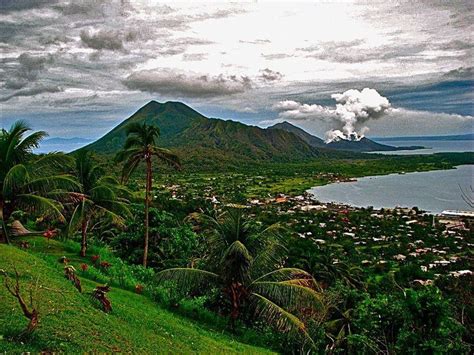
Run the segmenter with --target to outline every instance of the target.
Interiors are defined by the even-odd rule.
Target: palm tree
[[[317,280],[327,284],[328,287],[334,285],[338,280],[350,287],[357,288],[361,286],[361,277],[363,270],[359,267],[350,265],[346,262],[340,260],[330,247],[324,247],[320,250],[310,250],[303,253],[303,257],[296,261],[295,265],[309,272],[316,277]]]
[[[209,289],[213,286],[220,289],[231,305],[230,318],[232,327],[244,309],[251,310],[250,316],[258,316],[272,323],[280,330],[292,331],[297,330],[310,339],[303,322],[296,314],[303,309],[315,310],[322,304],[318,286],[310,274],[298,268],[282,268],[282,254],[286,250],[282,243],[281,228],[278,223],[266,228],[261,227],[247,219],[241,208],[232,208],[214,218],[205,216],[201,217],[212,230],[209,240],[208,270],[189,268],[174,268],[158,272],[158,282],[169,286],[170,281],[178,292],[184,293],[199,289]]]
[[[74,211],[69,224],[69,235],[73,234],[80,226],[81,234],[82,237],[80,255],[85,257],[87,248],[87,233],[91,230],[90,223],[96,219],[100,220],[104,219],[118,225],[123,225],[124,220],[123,215],[131,215],[127,205],[130,202],[122,196],[128,196],[128,191],[122,186],[118,182],[114,177],[108,176],[104,176],[104,170],[95,162],[91,153],[85,150],[81,150],[76,157],[76,171],[78,179],[82,186],[82,193],[76,195],[79,202]]]
[[[64,170],[72,165],[73,160],[64,154],[54,153],[38,156],[33,155],[33,149],[38,147],[42,139],[48,135],[42,131],[33,133],[25,137],[25,135],[30,129],[24,121],[16,121],[7,132],[4,128],[0,132],[0,221],[5,241],[9,243],[8,231],[6,224],[12,213],[19,209],[31,212],[51,214],[64,221],[62,213],[63,205],[58,201],[70,191],[80,189],[79,185],[71,175],[65,174]]]
[[[122,151],[118,153],[117,160],[124,163],[122,174],[122,182],[126,182],[141,162],[145,162],[146,166],[146,180],[145,203],[145,230],[144,243],[143,266],[147,266],[149,235],[149,208],[151,200],[152,181],[152,160],[154,156],[158,160],[178,169],[181,167],[177,156],[167,149],[157,147],[155,142],[160,133],[159,128],[155,126],[147,125],[146,122],[142,124],[138,123],[131,123],[126,129],[127,140]]]

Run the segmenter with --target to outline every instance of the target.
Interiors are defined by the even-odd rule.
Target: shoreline
[[[451,208],[447,207],[438,212],[439,211],[433,211],[422,208],[417,205],[411,206],[398,205],[377,207],[368,205],[366,206],[356,205],[338,201],[323,201],[317,198],[316,194],[312,190],[326,186],[333,185],[342,185],[349,182],[355,183],[359,182],[363,179],[368,180],[372,180],[372,178],[378,178],[401,175],[408,176],[412,176],[416,174],[439,172],[454,170],[456,170],[460,167],[474,167],[474,164],[462,164],[444,169],[437,169],[422,171],[400,172],[385,174],[381,174],[361,176],[345,181],[334,181],[314,186],[306,190],[306,191],[312,198],[315,202],[322,204],[330,204],[344,206],[349,206],[355,208],[364,208],[373,207],[375,210],[401,208],[411,208],[416,207],[428,214],[440,216],[447,210],[455,210],[461,212],[474,212],[474,209],[472,210],[467,207],[465,208]]]

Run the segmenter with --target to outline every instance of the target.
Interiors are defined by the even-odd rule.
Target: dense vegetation
[[[69,156],[60,154],[34,155],[31,150],[38,145],[44,133],[27,136],[28,127],[21,122],[0,133],[0,202],[3,240],[13,245],[0,245],[0,274],[7,287],[0,287],[0,349],[16,351],[106,351],[249,352],[274,351],[286,353],[469,353],[473,331],[472,274],[459,274],[472,263],[472,233],[468,230],[448,231],[444,226],[416,209],[405,212],[342,208],[338,206],[314,207],[307,196],[296,196],[312,185],[363,175],[446,168],[473,162],[472,154],[442,154],[420,157],[343,156],[297,163],[242,164],[237,173],[232,165],[213,172],[192,169],[183,162],[183,171],[178,173],[146,160],[154,155],[176,167],[176,156],[154,144],[158,132],[141,122],[128,130],[129,140],[118,159],[126,163],[117,167],[84,150]],[[31,314],[36,312],[39,323],[32,324]],[[449,265],[437,263],[445,255]],[[125,143],[127,127],[120,132]]]

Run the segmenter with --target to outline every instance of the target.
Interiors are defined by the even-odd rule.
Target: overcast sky
[[[170,100],[184,102],[207,116],[238,120],[248,124],[264,126],[288,120],[320,136],[331,130],[353,129],[369,136],[385,136],[468,133],[473,131],[473,1],[428,1],[396,3],[392,1],[279,3],[261,2],[236,3],[224,2],[175,4],[149,0],[105,1],[0,0],[0,44],[1,52],[0,85],[1,126],[7,127],[16,119],[25,119],[36,129],[47,130],[51,136],[98,138],[152,99],[162,102]]]

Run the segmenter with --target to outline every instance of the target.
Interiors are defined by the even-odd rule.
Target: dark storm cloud
[[[52,64],[54,60],[52,55],[40,56],[35,56],[28,53],[23,53],[18,57],[18,61],[20,65],[18,74],[23,77],[29,80],[33,80],[36,79],[40,71],[44,70],[47,64]]]
[[[208,55],[207,53],[190,53],[186,54],[187,53],[183,54],[183,58],[181,58],[185,61],[202,61],[206,59]]]
[[[233,75],[229,76],[222,75],[214,76],[178,72],[170,69],[161,69],[163,70],[146,71],[140,71],[130,75],[123,81],[124,85],[130,89],[158,93],[164,95],[174,95],[193,98],[206,97],[214,97],[241,93],[251,88],[252,84],[250,78],[243,76],[237,76]]]
[[[396,44],[386,45],[368,48],[363,47],[366,41],[360,40],[333,42],[322,42],[318,44],[302,48],[297,48],[297,51],[307,53],[309,53],[304,56],[321,60],[340,63],[358,63],[370,61],[393,60],[400,60],[414,58],[418,58],[424,50],[428,49],[428,44],[419,43],[415,44]]]
[[[120,34],[112,31],[101,30],[94,34],[90,33],[89,31],[83,30],[80,34],[81,41],[88,47],[94,49],[100,50],[105,49],[114,51],[115,50],[123,50],[123,43]]]
[[[14,65],[13,70],[6,70],[5,88],[17,90],[23,88],[29,83],[37,80],[41,72],[45,71],[47,66],[53,63],[54,59],[52,55],[40,56],[42,55],[32,55],[29,53],[23,53],[15,61],[8,63]]]
[[[133,7],[128,0],[123,0],[75,0],[57,4],[54,8],[58,11],[67,16],[85,16],[89,17],[120,16],[126,16],[128,12],[133,11]]]
[[[443,77],[449,80],[457,79],[458,80],[469,80],[474,81],[474,67],[461,67],[454,70],[452,70],[444,74]]]
[[[262,53],[261,56],[266,59],[271,60],[275,60],[289,58],[294,56],[295,55],[284,53],[274,53],[266,54]]]
[[[15,97],[24,96],[34,96],[39,94],[48,93],[55,93],[63,91],[60,87],[56,86],[43,85],[39,85],[29,88],[22,89],[17,91],[12,94],[1,97],[0,98],[0,102],[4,102],[9,100]]]
[[[266,69],[260,70],[260,76],[259,76],[263,81],[268,82],[280,81],[283,77],[283,74],[277,71],[272,70],[268,68],[264,68]]]
[[[58,2],[54,0],[0,0],[0,13],[4,12],[15,11],[27,10],[29,9],[38,8]]]

